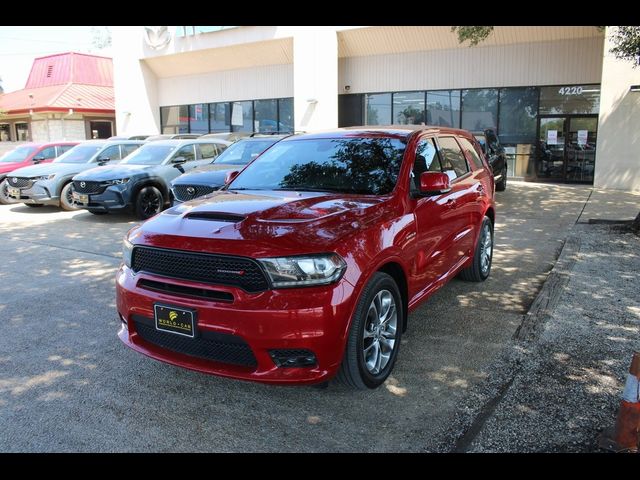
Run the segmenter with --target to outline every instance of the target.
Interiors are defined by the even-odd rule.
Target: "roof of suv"
[[[469,133],[465,130],[439,126],[423,125],[391,125],[387,126],[366,126],[348,127],[298,135],[283,139],[283,141],[291,141],[315,138],[319,139],[324,138],[357,138],[361,137],[370,138],[390,138],[405,139],[412,135],[414,132],[431,131],[435,133],[442,133],[461,134],[468,135]]]
[[[159,140],[151,142],[145,142],[144,145],[165,146],[180,147],[185,145],[196,144],[207,144],[214,143],[226,145],[230,145],[234,142],[215,138],[202,139],[198,138],[199,139],[181,139]]]

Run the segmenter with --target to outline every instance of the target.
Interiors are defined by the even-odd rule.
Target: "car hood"
[[[233,165],[229,164],[221,165],[210,164],[195,169],[178,177],[173,183],[173,185],[223,185],[225,182],[226,176],[229,172],[242,170],[245,165]]]
[[[390,197],[382,197],[286,191],[227,191],[217,192],[172,208],[150,219],[132,233],[131,240],[134,244],[140,243],[151,246],[198,251],[213,252],[254,257],[335,251],[341,238],[365,228],[371,223],[389,215],[391,206]]]
[[[0,163],[0,174],[4,174],[10,172],[11,172],[19,168],[27,168],[25,167],[24,166],[24,162],[10,162],[8,163]],[[52,160],[46,160],[41,162],[37,165],[39,165],[52,162]],[[33,165],[29,165],[29,167],[31,166],[35,166]]]
[[[88,163],[77,164],[69,163],[45,163],[21,168],[12,172],[11,176],[32,178],[33,177],[48,175],[52,174],[65,175],[77,173],[92,167],[96,164]]]
[[[120,164],[118,165],[107,165],[93,168],[84,172],[80,175],[74,177],[74,181],[80,180],[91,181],[103,181],[124,178],[129,178],[136,175],[149,175],[158,168],[158,165],[136,165]]]

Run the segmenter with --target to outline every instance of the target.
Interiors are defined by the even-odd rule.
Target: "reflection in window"
[[[210,126],[211,132],[230,132],[231,111],[229,102],[223,103],[215,103],[209,104],[210,120]]]
[[[536,134],[536,121],[538,97],[538,90],[535,86],[525,88],[506,88],[500,89],[500,113],[499,115],[500,135],[502,142],[511,143],[534,143]]]
[[[26,141],[28,140],[29,132],[29,128],[28,123],[20,122],[22,123],[17,123],[15,124],[16,136],[17,141]]]
[[[465,158],[458,144],[453,137],[440,137],[438,140],[440,147],[440,152],[442,156],[442,167],[444,172],[449,176],[451,180],[466,174],[469,170],[469,168]]]
[[[293,98],[284,98],[278,100],[279,110],[279,132],[294,132],[294,115]]]
[[[244,101],[242,102],[233,102],[231,106],[231,126],[233,132],[254,132],[253,117],[253,101]]]
[[[162,134],[169,134],[188,133],[188,118],[189,114],[187,105],[180,106],[161,107],[161,112]]]
[[[472,89],[468,90],[462,90],[462,128],[471,131],[476,131],[492,127],[496,127],[497,123],[498,93],[498,89]]]
[[[460,90],[446,90],[444,91],[431,91],[427,92],[427,118],[426,123],[429,125],[435,125],[456,128],[460,127]]]
[[[435,172],[441,172],[441,166],[437,154],[436,149],[431,139],[427,140],[421,140],[417,146],[414,164],[412,171],[413,183],[410,185],[412,192],[417,192],[420,188],[420,180],[421,174],[428,171]]]
[[[383,94],[367,94],[365,97],[365,125],[387,125],[391,124],[391,93],[385,93]]]
[[[540,114],[572,114],[576,113],[583,114],[596,114],[599,112],[600,90],[600,85],[574,85],[570,86],[540,87]]]
[[[208,117],[208,104],[196,104],[189,106],[189,127],[190,133],[197,133],[204,134],[209,132]]]
[[[393,94],[393,110],[394,124],[411,125],[417,125],[424,124],[424,117],[425,97],[424,92],[401,92]]]
[[[255,120],[254,131],[263,132],[277,132],[279,129],[277,117],[277,101],[273,99],[271,100],[257,100],[254,102],[255,114]]]

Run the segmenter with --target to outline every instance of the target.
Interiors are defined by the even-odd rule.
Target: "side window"
[[[416,154],[412,174],[413,181],[411,184],[411,190],[416,192],[419,188],[421,174],[427,171],[441,172],[441,167],[436,148],[431,139],[419,140],[416,150]]]
[[[109,147],[100,153],[97,158],[99,159],[103,159],[108,158],[111,160],[118,160],[121,158],[120,155],[119,145],[114,145]]]
[[[37,154],[36,154],[34,158],[38,158],[51,159],[56,158],[56,154],[55,147],[47,147]]]
[[[495,152],[499,149],[500,145],[499,146],[499,141],[494,131],[492,130],[487,130],[486,133],[487,140],[489,148]]]
[[[56,156],[60,156],[61,154],[66,152],[75,146],[76,145],[59,145],[58,147],[57,145],[58,155]]]
[[[472,144],[468,139],[459,137],[458,139],[463,150],[464,150],[474,167],[474,169],[480,169],[484,167],[481,159],[477,151]]]
[[[451,180],[464,175],[469,171],[469,168],[466,160],[458,144],[453,137],[439,137],[438,141],[440,148],[440,153],[442,157],[442,166],[443,172],[448,174]]]
[[[217,145],[212,143],[213,144],[196,144],[196,148],[199,153],[198,158],[205,159],[212,159],[218,156],[218,152]]]
[[[139,148],[140,145],[130,144],[126,144],[128,145],[122,145],[122,156],[123,158],[127,156]]]
[[[195,160],[194,144],[191,145],[188,145],[183,147],[179,149],[173,157],[173,158],[184,157],[187,162]]]

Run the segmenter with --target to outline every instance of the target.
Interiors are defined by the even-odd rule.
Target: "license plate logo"
[[[192,311],[165,305],[154,305],[155,326],[157,330],[168,332],[193,338],[195,336],[194,321],[194,312]]]

